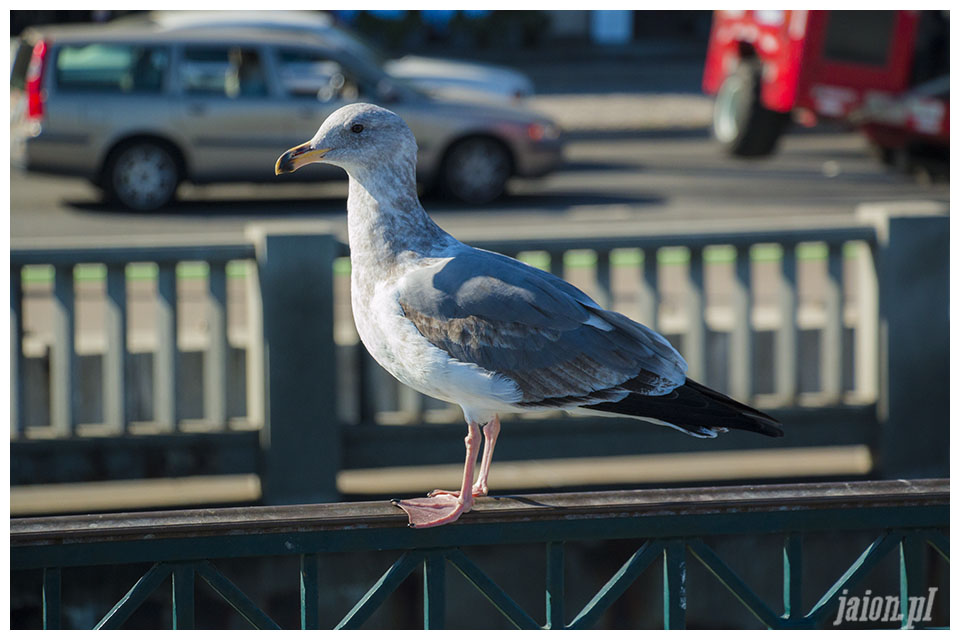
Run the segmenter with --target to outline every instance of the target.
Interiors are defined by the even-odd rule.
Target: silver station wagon
[[[419,144],[418,177],[424,187],[470,203],[485,203],[502,195],[510,176],[539,177],[551,172],[563,162],[561,130],[545,116],[517,107],[433,99],[368,62],[302,33],[245,29],[188,29],[165,32],[150,26],[89,25],[30,29],[22,35],[11,74],[13,161],[30,171],[85,177],[101,188],[107,198],[126,208],[145,211],[163,207],[173,200],[182,181],[197,183],[344,179],[343,171],[323,164],[289,176],[274,176],[274,162],[281,152],[312,134],[329,114],[350,101],[374,102],[397,112],[410,124]]]

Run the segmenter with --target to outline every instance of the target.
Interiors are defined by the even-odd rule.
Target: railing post
[[[776,393],[785,405],[795,404],[798,389],[797,370],[798,372],[797,339],[797,288],[796,245],[791,243],[782,245],[781,270],[781,279],[779,297],[780,324],[776,332],[774,353]]]
[[[154,420],[163,431],[177,431],[179,422],[178,409],[178,390],[179,364],[177,304],[177,279],[175,262],[160,262],[158,268],[156,290],[156,349],[154,353],[153,373],[154,377],[153,384],[154,394],[153,398]]]
[[[705,316],[704,275],[703,249],[699,247],[690,248],[690,256],[688,270],[687,328],[683,340],[683,352],[688,365],[687,376],[698,381],[703,381],[706,376],[707,349],[706,338],[707,334]]]
[[[49,567],[43,569],[42,600],[43,630],[61,629],[61,569],[57,567]]]
[[[802,533],[792,533],[786,536],[783,549],[783,590],[784,618],[793,621],[803,619],[802,602]]]
[[[656,330],[659,323],[659,305],[660,297],[659,288],[658,263],[659,255],[657,249],[643,249],[643,268],[642,281],[643,295],[641,299],[641,307],[640,320],[650,328]]]
[[[945,476],[949,474],[949,322],[949,218],[943,215],[932,215],[932,210],[911,216],[905,205],[863,206],[857,214],[877,225],[878,237],[878,285],[879,289],[881,376],[879,409],[882,426],[879,451],[879,470],[884,478]]]
[[[125,432],[128,426],[127,393],[126,387],[127,379],[127,312],[125,264],[111,264],[107,265],[104,325],[107,341],[106,349],[103,358],[103,406],[104,422],[110,426],[112,431],[119,434]]]
[[[878,353],[879,339],[878,280],[876,269],[876,258],[873,246],[866,243],[857,243],[856,277],[857,287],[857,324],[854,348],[854,383],[856,392],[860,399],[871,402],[877,401],[878,397],[879,362]]]
[[[548,542],[547,547],[546,580],[546,625],[548,629],[563,629],[565,625],[564,614],[564,542]]]
[[[227,331],[227,279],[225,262],[210,262],[208,273],[208,296],[207,319],[209,344],[204,356],[203,370],[204,384],[204,416],[207,422],[220,428],[225,428],[228,422],[227,409],[227,378],[229,349]]]
[[[686,596],[686,543],[682,540],[672,540],[666,544],[664,549],[663,582],[664,629],[684,629],[686,624],[686,611],[687,607]]]
[[[733,310],[734,324],[729,336],[728,367],[728,390],[731,397],[744,402],[750,402],[753,391],[753,333],[751,287],[751,270],[752,266],[749,246],[737,246],[736,257],[731,295],[731,305]]]
[[[443,629],[445,621],[445,605],[446,559],[444,553],[440,551],[433,551],[425,555],[423,565],[423,605],[424,609],[423,620],[425,630]]]
[[[10,373],[11,395],[11,429],[13,438],[21,438],[24,434],[24,425],[23,382],[22,378],[24,370],[23,366],[22,345],[23,332],[22,323],[22,274],[20,265],[11,265],[10,282],[10,303],[11,307],[10,330],[11,366]]]
[[[598,250],[596,253],[596,277],[598,302],[605,307],[610,308],[613,304],[613,295],[611,273],[611,254],[610,250]]]
[[[935,593],[935,589],[927,590],[927,573],[925,564],[927,551],[925,543],[920,532],[908,532],[901,540],[899,545],[901,629],[921,628],[927,610],[932,607],[932,600],[928,599],[930,593]]]
[[[337,500],[336,474],[341,465],[341,425],[337,408],[337,367],[333,328],[333,262],[337,252],[337,239],[330,234],[291,231],[287,228],[274,232],[267,226],[248,227],[248,236],[256,246],[257,263],[256,290],[250,301],[252,315],[262,318],[262,336],[255,334],[251,342],[253,352],[248,369],[253,393],[263,397],[261,440],[263,501],[268,504],[326,501]]]
[[[550,273],[560,278],[564,278],[565,268],[564,262],[565,252],[563,251],[551,251],[549,254],[550,263],[549,264],[549,269]]]
[[[819,365],[821,386],[823,401],[828,404],[839,404],[842,398],[843,390],[842,368],[843,364],[843,346],[844,342],[843,327],[843,244],[829,243],[827,247],[827,266],[824,290],[824,309],[826,317],[825,324],[821,332]]]
[[[75,387],[77,367],[75,344],[74,274],[72,266],[56,266],[55,273],[53,303],[53,321],[54,339],[50,359],[51,381],[51,421],[54,431],[58,437],[70,437],[74,435],[76,426],[76,414]]]
[[[195,625],[195,578],[194,565],[188,563],[174,565],[172,579],[173,629],[193,629]]]
[[[300,590],[301,630],[314,630],[319,629],[319,593],[318,558],[317,554],[301,554],[300,559]]]
[[[357,419],[360,424],[375,424],[377,404],[374,391],[375,387],[375,377],[378,372],[379,367],[362,344],[358,342],[353,348],[357,369],[358,401],[357,408],[358,412]]]

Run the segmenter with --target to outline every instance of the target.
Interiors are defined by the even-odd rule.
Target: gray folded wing
[[[662,395],[685,382],[686,362],[660,335],[620,314],[605,310],[580,290],[550,274],[499,254],[467,248],[455,257],[444,259],[406,275],[400,284],[399,302],[405,315],[428,341],[459,361],[472,363],[513,380],[522,392],[522,406],[578,406],[619,400],[631,392],[649,395]]]

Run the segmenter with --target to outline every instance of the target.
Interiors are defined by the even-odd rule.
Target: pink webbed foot
[[[438,526],[450,523],[455,521],[472,506],[472,499],[468,505],[460,500],[459,496],[444,493],[429,497],[397,501],[392,502],[407,513],[410,526],[414,528],[425,528]]]
[[[468,434],[465,439],[466,457],[460,492],[435,491],[425,498],[417,498],[406,500],[394,500],[393,503],[407,513],[410,526],[416,528],[434,527],[454,522],[464,513],[471,510],[474,499],[471,483],[477,455],[480,430],[476,423],[471,421],[468,425]],[[484,482],[480,481],[476,485],[483,486]],[[481,473],[481,479],[486,477]]]

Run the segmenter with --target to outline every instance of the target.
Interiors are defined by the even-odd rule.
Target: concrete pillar
[[[884,478],[949,476],[949,219],[943,206],[936,203],[896,203],[861,206],[858,217],[876,225],[878,236],[877,264],[880,323],[880,398],[878,405],[882,432],[879,439],[879,470]]]
[[[336,475],[341,465],[341,425],[337,408],[336,359],[333,331],[333,261],[337,254],[337,240],[332,234],[284,227],[256,226],[247,228],[247,236],[256,244],[257,262],[256,294],[251,300],[251,314],[262,318],[262,344],[258,353],[255,348],[247,368],[251,379],[248,397],[262,419],[261,440],[263,501],[269,505],[337,500]],[[253,399],[254,393],[262,398],[261,403]],[[260,341],[253,336],[251,346]]]

